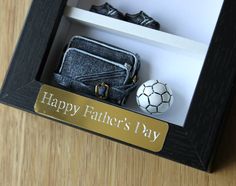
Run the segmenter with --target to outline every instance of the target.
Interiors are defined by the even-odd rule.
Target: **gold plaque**
[[[162,150],[169,127],[167,123],[130,111],[111,105],[78,95],[70,92],[47,85],[43,85],[40,90],[38,97],[35,104],[35,112],[45,116],[71,124],[87,130],[107,136],[133,145],[139,147],[155,152],[158,152]]]

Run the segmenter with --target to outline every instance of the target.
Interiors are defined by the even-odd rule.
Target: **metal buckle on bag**
[[[134,82],[132,83],[137,83],[138,79],[137,75],[134,76],[132,81]]]
[[[98,98],[102,99],[106,99],[108,98],[109,90],[110,89],[109,85],[108,85],[103,82],[104,83],[99,84],[95,86],[95,94]]]

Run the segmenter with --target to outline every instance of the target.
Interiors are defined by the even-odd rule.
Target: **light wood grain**
[[[231,110],[230,117],[219,149],[214,168],[215,172],[211,174],[202,172],[171,161],[148,154],[84,132],[23,112],[19,110],[2,105],[0,105],[0,186],[44,186],[94,186],[111,186],[115,185],[122,186],[139,186],[189,186],[193,185],[204,186],[236,186],[236,124],[236,99]],[[31,2],[30,0],[0,0],[0,86],[8,69],[9,62],[15,47],[29,7]]]

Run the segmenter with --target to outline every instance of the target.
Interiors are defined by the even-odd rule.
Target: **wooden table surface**
[[[207,185],[212,186],[236,186],[236,180],[236,102],[234,99],[234,105],[231,110],[224,134],[214,164],[214,173],[210,174],[158,157],[131,148],[63,125],[24,112],[4,105],[0,105],[0,186],[62,186],[111,186],[115,185],[122,186],[189,186],[194,185],[203,186]],[[24,22],[25,17],[30,6],[31,0],[0,0],[0,85],[2,85],[6,72]]]

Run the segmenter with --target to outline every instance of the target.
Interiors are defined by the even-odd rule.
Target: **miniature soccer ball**
[[[161,114],[167,111],[172,105],[174,100],[172,90],[167,86],[169,85],[160,82],[156,80],[149,80],[140,86],[137,92],[136,96],[136,100],[139,107],[145,112],[151,114]]]

